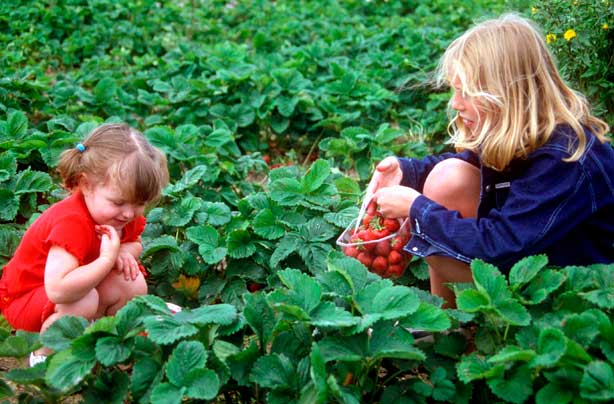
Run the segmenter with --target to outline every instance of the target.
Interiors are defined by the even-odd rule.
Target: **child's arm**
[[[135,280],[140,272],[138,261],[143,249],[140,236],[137,241],[129,242],[120,244],[119,253],[116,262],[116,267],[119,272],[123,272],[126,280]]]
[[[100,255],[97,259],[86,265],[80,266],[76,257],[63,248],[58,246],[51,247],[47,259],[45,270],[45,290],[50,300],[55,303],[71,303],[83,298],[87,293],[98,285],[115,265],[119,250],[119,237],[115,229],[109,226],[100,226],[96,229],[101,233]]]

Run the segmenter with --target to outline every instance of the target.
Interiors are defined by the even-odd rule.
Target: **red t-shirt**
[[[88,264],[99,257],[100,240],[94,229],[95,223],[91,217],[80,192],[76,192],[65,199],[53,205],[43,212],[26,231],[14,255],[4,268],[0,282],[0,297],[16,298],[22,294],[44,285],[44,275],[48,252],[52,246],[58,246],[63,248],[77,259],[80,266]],[[137,241],[144,229],[146,222],[144,216],[138,216],[124,227],[121,237],[121,243]],[[8,299],[3,299],[6,304]]]

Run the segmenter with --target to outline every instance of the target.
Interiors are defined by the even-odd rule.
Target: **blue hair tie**
[[[86,150],[86,146],[85,146],[81,143],[77,143],[75,147],[80,153],[82,153]]]

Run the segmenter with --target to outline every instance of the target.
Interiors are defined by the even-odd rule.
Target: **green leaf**
[[[608,288],[604,288],[596,289],[592,291],[584,293],[580,293],[578,294],[588,301],[597,305],[598,307],[606,309],[614,309],[614,287],[610,287]]]
[[[393,326],[389,322],[385,323],[380,322],[373,330],[371,336],[368,353],[370,357],[379,359],[384,358],[389,358],[411,360],[421,361],[426,359],[426,355],[420,350],[413,345],[414,339],[410,332],[401,327]]]
[[[269,209],[264,209],[257,214],[252,221],[252,225],[255,233],[260,236],[268,240],[275,240],[281,237],[285,234],[285,227],[277,223],[276,218],[272,211]]]
[[[225,257],[227,252],[226,248],[218,247],[219,237],[217,230],[211,226],[205,225],[189,227],[186,231],[186,235],[189,240],[197,244],[199,249],[199,253],[203,259],[208,264],[215,264],[221,261]]]
[[[418,309],[420,302],[415,293],[409,288],[402,286],[384,286],[383,288],[381,283],[375,283],[369,285],[357,294],[356,299],[356,303],[362,314],[379,314],[384,319],[395,319],[413,314]]]
[[[325,337],[319,342],[320,350],[326,362],[336,361],[349,362],[358,362],[364,359],[367,355],[367,337],[363,333],[347,337],[339,337],[333,336],[329,337]]]
[[[199,165],[185,172],[180,180],[171,185],[168,185],[164,190],[163,194],[166,195],[178,194],[186,190],[194,187],[201,181],[205,180],[209,174],[209,168],[204,165]]]
[[[285,236],[277,246],[270,258],[270,264],[271,268],[277,268],[279,265],[279,263],[297,250],[301,244],[301,239],[295,234],[291,233]]]
[[[310,370],[310,376],[316,391],[316,397],[312,397],[311,401],[305,401],[305,403],[325,403],[328,396],[328,386],[326,381],[327,377],[326,364],[319,347],[317,343],[313,342],[311,347],[310,360],[311,365]]]
[[[305,193],[311,193],[317,190],[320,186],[324,184],[326,180],[331,173],[331,169],[329,163],[325,160],[318,159],[317,161],[313,163],[305,175],[302,180],[303,189]]]
[[[186,395],[191,398],[205,400],[213,400],[218,394],[220,387],[220,381],[217,374],[213,370],[207,369],[196,369],[189,372],[185,380],[187,387]]]
[[[4,380],[0,379],[0,399],[4,399],[9,398],[14,396],[14,392],[11,388]]]
[[[188,373],[195,369],[200,369],[204,368],[207,358],[207,353],[203,344],[198,341],[181,341],[174,349],[170,356],[166,366],[166,373],[169,380],[172,383],[176,386],[188,386],[186,380]]]
[[[143,322],[150,339],[156,343],[163,345],[171,344],[183,338],[194,335],[198,332],[198,328],[190,324],[181,323],[169,316],[157,315],[146,317]]]
[[[298,381],[295,367],[291,360],[282,354],[273,354],[260,357],[253,366],[249,380],[263,387],[275,390],[296,390]]]
[[[92,91],[98,102],[103,103],[107,102],[115,96],[117,91],[117,86],[114,79],[109,77],[105,77],[99,81]]]
[[[358,324],[360,320],[359,318],[355,317],[347,311],[341,308],[336,306],[331,302],[321,302],[310,314],[312,324],[317,327],[333,327],[337,328],[354,326]]]
[[[173,385],[169,383],[160,383],[153,388],[151,396],[151,403],[170,404],[181,404],[184,395],[186,391],[186,387],[178,387]]]
[[[541,329],[538,339],[537,354],[539,355],[529,362],[530,367],[551,367],[557,364],[564,354],[567,348],[567,339],[561,330],[553,328]]]
[[[593,340],[600,334],[599,323],[599,319],[596,310],[591,310],[578,314],[570,314],[565,320],[563,330],[568,337],[576,341],[581,345],[586,347],[590,346]]]
[[[580,394],[583,398],[591,400],[597,400],[601,401],[614,400],[614,372],[610,363],[596,360],[586,366],[580,386]]]
[[[81,317],[67,316],[62,316],[49,327],[41,336],[41,342],[46,346],[56,351],[60,351],[69,348],[73,340],[83,334],[88,323],[87,320]]]
[[[445,311],[432,305],[422,302],[421,301],[418,308],[415,312],[401,320],[400,325],[407,328],[425,330],[423,331],[437,332],[446,330],[451,327],[451,321]]]
[[[509,362],[522,361],[526,362],[532,359],[537,355],[535,351],[528,349],[523,349],[517,346],[511,345],[506,346],[499,352],[488,359],[488,363],[494,363]]]
[[[302,202],[305,197],[302,184],[297,180],[293,178],[281,178],[283,179],[276,180],[271,183],[269,187],[269,194],[271,199],[283,206],[297,206]]]
[[[539,272],[532,280],[522,292],[521,296],[522,300],[526,304],[538,304],[544,301],[549,295],[560,287],[565,281],[565,276],[562,272],[546,269]]]
[[[143,257],[149,256],[159,251],[166,250],[170,250],[170,252],[180,252],[176,239],[172,236],[168,235],[164,235],[156,238],[145,244],[144,245]]]
[[[124,341],[121,338],[114,336],[113,336],[99,338],[96,342],[96,359],[102,364],[106,366],[111,366],[122,362],[128,359],[132,352],[131,347]]]
[[[16,195],[19,195],[27,193],[40,192],[45,192],[50,190],[52,185],[51,177],[46,173],[38,171],[32,171],[29,167],[25,170],[21,171],[16,175],[14,187],[14,191]]]
[[[18,139],[23,138],[26,134],[28,126],[28,121],[26,115],[21,111],[13,111],[8,115],[7,124],[7,131],[9,136],[14,139]]]
[[[320,302],[322,295],[321,289],[318,283],[308,275],[296,269],[286,269],[277,273],[278,276],[283,283],[290,291],[289,295],[291,298],[292,302],[302,308],[305,312],[310,313]]]
[[[161,366],[159,362],[149,357],[144,357],[135,361],[132,371],[131,378],[131,390],[134,396],[141,396],[154,384],[154,380],[161,377],[160,372]]]
[[[277,321],[273,309],[270,307],[262,293],[257,293],[255,294],[246,294],[245,297],[246,305],[243,311],[243,315],[263,346],[267,345],[271,337]]]
[[[523,403],[531,396],[533,383],[532,382],[532,371],[526,366],[524,365],[514,369],[504,377],[500,377],[489,379],[487,382],[489,386],[495,395],[509,402],[516,403]]]
[[[452,401],[456,394],[456,389],[454,384],[448,377],[445,369],[441,367],[437,367],[431,374],[431,381],[433,384],[433,390],[432,395],[434,400],[441,401]]]
[[[472,261],[471,266],[473,277],[477,290],[488,296],[491,302],[495,303],[509,299],[511,294],[507,287],[505,278],[495,266],[494,266],[477,259]]]
[[[287,118],[291,117],[294,111],[299,100],[299,98],[295,96],[290,97],[284,96],[278,96],[274,103],[277,108],[279,112],[282,116]]]
[[[223,147],[227,143],[234,141],[231,131],[227,128],[217,128],[208,135],[205,139],[205,145],[217,149]]]
[[[175,205],[171,208],[170,212],[170,216],[167,217],[165,221],[167,225],[175,227],[182,227],[189,223],[193,218],[195,213],[201,208],[202,204],[202,200],[199,198],[191,196],[186,196],[181,199],[179,205]]]
[[[95,364],[95,360],[84,360],[77,355],[75,355],[71,349],[69,349],[58,352],[48,359],[49,363],[47,369],[45,378],[48,384],[62,391],[67,391],[81,382],[84,378],[90,374]],[[64,318],[63,316],[60,320]]]
[[[523,258],[512,267],[509,274],[509,281],[512,286],[519,286],[529,282],[548,264],[548,259],[546,255],[537,255]]]
[[[514,300],[510,299],[505,301],[497,301],[495,308],[503,318],[507,322],[512,325],[516,325],[523,326],[529,325],[531,321],[531,317],[525,307],[519,303]]]
[[[501,365],[494,366],[488,363],[483,357],[479,356],[475,353],[473,353],[462,357],[460,362],[456,364],[458,379],[464,383],[469,383],[476,380],[493,377],[503,372],[504,367]]]
[[[184,310],[174,315],[174,317],[177,321],[190,323],[196,325],[214,324],[227,325],[234,323],[237,319],[237,309],[232,304],[222,304],[204,305],[192,310]]]
[[[227,241],[228,255],[233,258],[246,258],[252,256],[256,251],[256,244],[252,241],[250,233],[246,230],[237,229],[239,230],[233,230],[228,236]]]
[[[208,202],[203,203],[203,208],[201,212],[206,214],[206,221],[210,224],[214,226],[221,226],[229,223],[232,217],[230,208],[225,204],[221,202],[216,202],[214,203]]]
[[[535,399],[536,404],[567,404],[571,402],[573,398],[573,394],[569,391],[563,389],[563,387],[555,383],[548,383],[542,388],[538,391],[536,395]]]
[[[457,309],[468,312],[473,313],[481,311],[486,310],[492,307],[488,295],[481,291],[476,290],[472,289],[466,289],[456,296]]]
[[[2,206],[2,209],[0,209],[0,220],[7,221],[12,221],[16,216],[19,210],[19,197],[9,190],[0,188],[0,206]]]
[[[311,243],[320,242],[325,242],[329,240],[337,235],[337,229],[322,219],[320,218],[315,218],[310,220],[305,224],[299,227],[299,232],[300,236],[307,240]]]

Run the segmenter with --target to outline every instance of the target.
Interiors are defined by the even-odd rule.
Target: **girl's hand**
[[[373,198],[376,201],[380,211],[385,217],[394,218],[401,218],[409,216],[409,212],[414,201],[421,194],[412,188],[399,185],[389,186],[390,187],[381,188],[376,192]]]
[[[99,258],[103,258],[107,260],[112,264],[115,264],[118,257],[119,250],[120,244],[120,239],[116,229],[111,226],[105,225],[96,225],[95,230],[100,236],[101,241],[100,248],[100,253]]]
[[[123,272],[125,280],[135,280],[140,272],[138,263],[136,259],[132,254],[132,253],[125,249],[120,245],[119,251],[116,262],[116,267],[119,272]]]
[[[403,176],[398,160],[395,156],[391,156],[384,159],[378,164],[368,187],[374,192],[375,192],[382,188],[395,186],[400,184]]]

